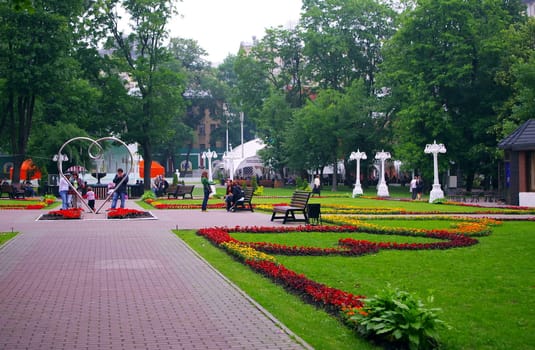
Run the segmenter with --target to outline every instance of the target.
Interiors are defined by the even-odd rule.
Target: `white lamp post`
[[[377,196],[380,197],[389,197],[389,194],[388,187],[385,180],[384,172],[384,166],[385,160],[391,158],[391,156],[389,152],[385,152],[383,149],[381,152],[377,152],[375,156],[375,159],[377,159],[381,161],[381,169],[380,180],[379,182]]]
[[[242,160],[244,157],[244,134],[243,129],[244,117],[244,113],[242,112],[240,112],[239,116],[240,120],[241,130],[241,154]]]
[[[229,107],[227,103],[224,103],[223,106],[223,114],[225,115],[226,119],[226,152],[229,152],[229,118],[230,116]]]
[[[363,159],[367,159],[366,152],[361,152],[358,148],[357,152],[352,152],[350,156],[350,160],[356,160],[356,179],[355,186],[353,190],[353,198],[357,196],[358,195],[362,195],[363,193],[360,180],[360,160]]]
[[[209,147],[208,150],[208,151],[202,153],[202,157],[205,161],[207,158],[208,164],[208,169],[209,169],[208,173],[209,175],[208,179],[211,183],[213,181],[212,174],[212,161],[211,163],[212,158],[217,158],[217,154],[215,151],[211,151]]]
[[[437,144],[435,139],[434,144],[427,144],[424,150],[425,153],[428,154],[433,153],[434,171],[434,178],[433,187],[430,193],[429,201],[431,204],[434,200],[444,198],[444,194],[442,190],[439,182],[438,165],[438,153],[446,153],[446,147],[442,144]]]
[[[236,157],[232,155],[232,152],[225,152],[223,156],[223,160],[224,158],[226,165],[228,161],[229,167],[228,167],[230,175],[230,180],[234,180],[233,176],[234,174],[234,160],[237,159]]]

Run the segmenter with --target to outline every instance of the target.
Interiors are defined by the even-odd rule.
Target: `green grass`
[[[493,212],[500,213],[513,211],[500,208],[473,207],[467,206],[431,204],[425,200],[421,201],[404,201],[398,199],[402,198],[409,199],[409,194],[407,188],[393,187],[390,193],[392,197],[390,200],[379,200],[372,198],[351,198],[352,189],[345,187],[341,187],[339,191],[333,192],[326,190],[322,191],[322,197],[311,197],[309,203],[319,203],[323,205],[338,205],[351,206],[357,208],[385,208],[402,209],[409,212],[428,213],[440,212],[447,213],[464,213]],[[255,196],[253,199],[253,204],[272,204],[284,202],[288,202],[296,188],[265,188],[262,196]],[[167,201],[167,198],[163,198],[164,202],[183,204],[201,204],[201,196],[195,195],[196,199],[180,199]],[[209,203],[223,202],[222,198],[225,189],[221,187],[216,190],[218,198],[210,198]],[[368,189],[364,194],[373,197],[377,194]],[[150,205],[142,205],[146,209],[155,209]]]
[[[11,239],[15,237],[18,233],[19,232],[0,232],[0,246],[2,245]]]
[[[352,293],[372,296],[388,284],[415,293],[423,300],[430,294],[435,297],[434,303],[428,306],[442,308],[441,318],[454,328],[439,333],[445,349],[535,349],[535,268],[532,260],[535,249],[535,222],[505,222],[502,226],[494,227],[492,236],[478,238],[481,243],[471,247],[439,251],[382,251],[377,254],[358,257],[299,257],[277,256],[277,260],[287,267],[316,281]],[[341,323],[324,312],[302,303],[294,296],[254,273],[190,231],[181,231],[177,234],[208,260],[215,267],[232,280],[297,334],[318,349],[364,349],[372,347],[356,336]],[[237,239],[266,241],[301,245],[332,246],[342,234],[240,234],[232,234]],[[401,226],[425,228],[448,227],[448,221],[377,220],[373,222],[391,226]],[[406,242],[409,237],[389,236],[388,240]],[[386,240],[387,237],[358,234],[372,240]]]

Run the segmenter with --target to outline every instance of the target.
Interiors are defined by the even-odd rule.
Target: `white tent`
[[[224,162],[223,162],[225,170],[231,173],[235,173],[242,169],[247,167],[251,167],[255,169],[263,168],[263,162],[257,154],[258,151],[266,147],[262,140],[258,138],[247,142],[234,148],[233,150],[228,152],[224,157]]]

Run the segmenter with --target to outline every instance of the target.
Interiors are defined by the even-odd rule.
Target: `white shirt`
[[[64,177],[60,176],[59,189],[59,191],[68,191],[69,189],[69,182]]]

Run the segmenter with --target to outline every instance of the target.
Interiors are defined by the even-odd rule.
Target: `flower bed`
[[[73,208],[69,209],[63,209],[51,211],[46,214],[40,215],[42,216],[38,219],[41,220],[72,220],[81,219],[82,215],[82,210],[79,208]]]
[[[350,217],[334,217],[330,220],[343,224],[339,226],[316,226],[304,225],[296,227],[243,227],[237,226],[232,228],[224,227],[217,227],[198,230],[197,234],[203,236],[216,246],[224,250],[257,272],[267,277],[299,296],[305,301],[324,308],[328,311],[337,315],[347,323],[348,318],[357,313],[361,313],[366,316],[364,309],[366,297],[360,295],[356,295],[318,283],[287,268],[278,262],[272,254],[285,255],[294,255],[325,256],[335,254],[345,256],[358,256],[371,253],[377,253],[381,250],[414,250],[447,249],[471,246],[478,243],[478,239],[471,237],[491,234],[489,226],[499,224],[497,221],[488,219],[460,219],[452,229],[444,230],[430,230],[398,227],[390,228],[363,222]],[[288,246],[283,244],[263,242],[242,242],[230,236],[232,232],[255,233],[277,233],[282,234],[295,232],[360,233],[423,237],[440,240],[438,242],[420,243],[374,242],[347,237],[338,239],[339,247],[335,248]]]
[[[116,208],[118,209],[113,209],[108,212],[107,214],[107,218],[110,219],[125,219],[150,218],[154,218],[152,214],[149,212],[137,210],[136,209]]]

